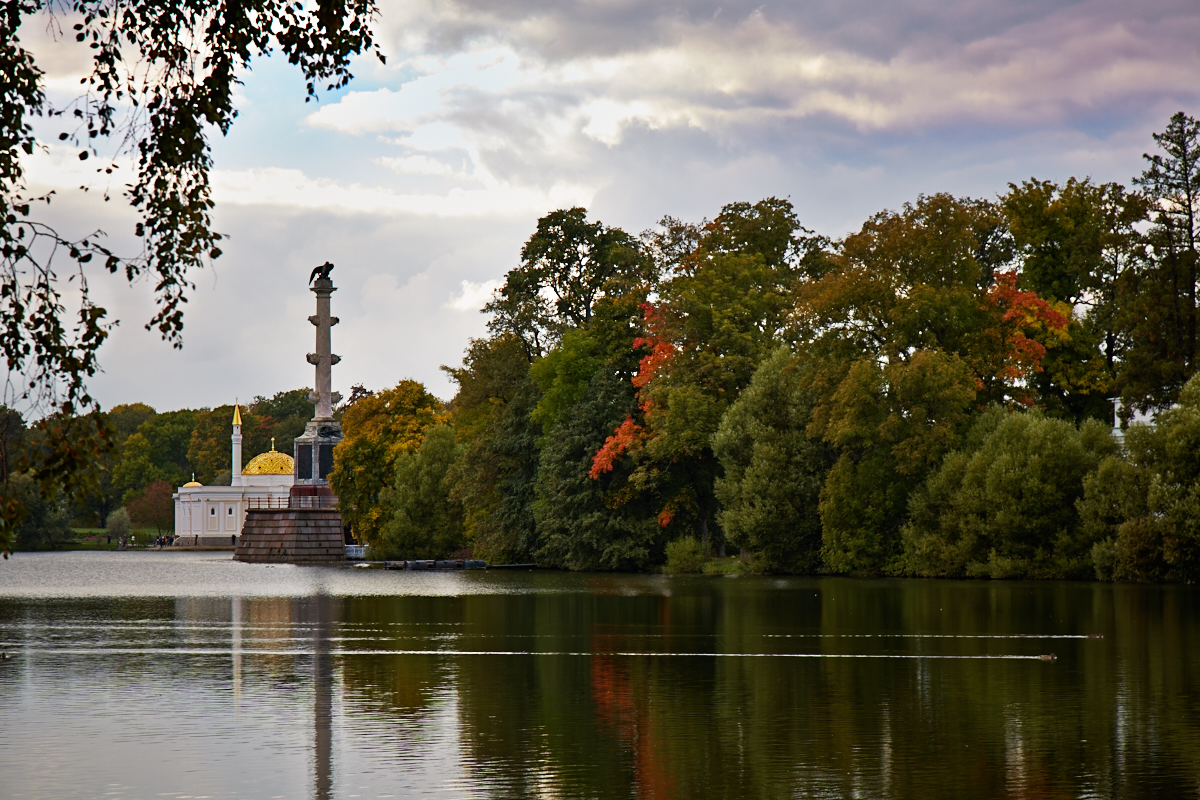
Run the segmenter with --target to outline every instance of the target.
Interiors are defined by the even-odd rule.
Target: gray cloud
[[[858,227],[869,214],[935,191],[990,197],[1030,175],[1061,181],[1072,175],[1129,182],[1171,112],[1200,112],[1200,11],[1192,0],[1052,2],[925,2],[693,3],[488,1],[389,3],[381,20],[391,66],[360,62],[360,81],[314,108],[283,94],[296,77],[266,63],[247,76],[242,113],[231,137],[216,146],[217,228],[232,234],[214,271],[201,273],[188,307],[185,350],[174,352],[140,327],[151,314],[149,286],[97,277],[98,298],[125,321],[101,353],[106,372],[93,385],[105,405],[143,399],[160,408],[216,404],[298,386],[312,379],[303,355],[311,345],[307,270],[328,258],[337,264],[335,351],[345,356],[334,375],[341,391],[357,381],[375,388],[414,376],[445,397],[452,390],[437,365],[457,362],[468,337],[483,333],[483,316],[454,306],[453,298],[480,296],[480,286],[503,278],[540,216],[560,206],[586,204],[594,217],[637,233],[667,213],[690,220],[713,215],[727,202],[789,195],[805,224],[834,237]],[[67,224],[100,223],[118,234],[133,228],[128,215],[66,192],[80,180],[69,175],[46,181],[61,190],[52,212]],[[64,79],[77,65],[56,53],[54,59]],[[118,236],[125,252],[137,245]]]
[[[408,27],[415,25],[428,50],[455,52],[481,39],[505,42],[550,61],[570,61],[583,56],[612,55],[679,43],[681,29],[707,28],[719,33],[729,31],[756,14],[803,37],[879,61],[887,61],[906,50],[931,52],[959,47],[1028,25],[1060,28],[1070,20],[1159,23],[1165,19],[1196,21],[1196,8],[1186,0],[1156,0],[1134,4],[1109,0],[920,0],[916,2],[880,2],[876,0],[826,0],[815,2],[762,3],[757,0],[702,0],[668,5],[640,2],[567,2],[548,4],[535,0],[457,0],[404,16]],[[385,22],[394,10],[385,6]]]
[[[503,46],[511,48],[539,78],[502,97],[526,122],[599,96],[612,101],[642,100],[681,113],[690,124],[736,125],[740,116],[756,127],[763,117],[829,114],[845,118],[863,129],[959,123],[966,118],[988,123],[1040,125],[1048,119],[1063,120],[1115,101],[1145,106],[1165,96],[1195,102],[1200,10],[1181,0],[1157,0],[1136,4],[1098,0],[1083,2],[843,2],[771,4],[701,2],[664,8],[645,3],[571,3],[547,5],[519,0],[495,3],[479,1],[436,5],[431,11],[402,19],[408,36],[426,51],[456,52],[466,47]],[[446,99],[458,115],[478,98],[464,94]]]

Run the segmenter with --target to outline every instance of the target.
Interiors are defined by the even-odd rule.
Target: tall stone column
[[[307,361],[315,367],[315,385],[308,399],[315,404],[314,418],[307,423],[303,434],[294,440],[295,472],[287,508],[249,508],[234,557],[238,561],[264,563],[345,563],[344,529],[336,498],[328,484],[328,476],[333,468],[333,449],[342,438],[340,424],[333,417],[333,408],[342,398],[331,390],[331,367],[341,359],[332,353],[330,329],[338,320],[330,314],[330,297],[335,288],[328,276],[334,265],[327,262],[314,270],[310,277],[311,289],[317,297],[317,313],[308,319],[316,328],[316,352],[308,354]],[[331,787],[330,748],[318,727],[316,797],[327,797]],[[326,703],[318,680],[317,714],[321,715]]]
[[[328,474],[333,468],[333,449],[342,438],[341,426],[333,417],[333,408],[341,399],[340,394],[331,390],[332,366],[340,362],[340,357],[331,351],[331,328],[340,321],[330,313],[331,297],[336,288],[326,275],[320,275],[309,288],[316,296],[316,313],[307,319],[316,329],[316,352],[307,354],[307,360],[315,369],[314,388],[307,397],[315,406],[314,418],[306,425],[304,433],[295,440],[295,487],[328,487]],[[313,493],[293,491],[293,495]],[[327,488],[319,494],[329,493]]]
[[[310,399],[316,406],[314,420],[332,419],[332,408],[341,397],[331,391],[331,367],[340,362],[340,357],[331,352],[331,328],[338,323],[339,319],[330,315],[330,296],[336,289],[328,278],[319,278],[309,289],[316,294],[316,314],[308,318],[310,323],[316,327],[316,352],[308,354],[307,361],[315,367],[315,391],[310,395]]]

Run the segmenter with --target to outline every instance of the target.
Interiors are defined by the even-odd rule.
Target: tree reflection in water
[[[177,793],[186,774],[188,794],[218,797],[428,795],[499,798],[550,797],[726,798],[843,797],[1195,797],[1200,787],[1200,594],[1195,587],[1049,583],[534,575],[457,576],[456,591],[422,595],[438,576],[404,576],[411,594],[360,596],[324,592],[305,597],[0,599],[0,635],[13,658],[0,668],[0,747],[11,764],[1,779],[5,797]],[[72,754],[51,773],[33,767],[58,750]]]

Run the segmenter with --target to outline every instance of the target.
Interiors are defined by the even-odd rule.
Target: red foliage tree
[[[138,525],[155,527],[160,534],[174,529],[174,502],[172,497],[173,491],[171,484],[164,480],[159,480],[152,483],[135,499],[130,502],[126,507],[132,521]]]
[[[1069,322],[1068,317],[1034,292],[1019,289],[1017,272],[996,272],[985,296],[984,306],[992,318],[992,325],[983,332],[983,338],[993,340],[991,347],[981,346],[966,355],[978,377],[979,389],[986,397],[989,393],[1006,394],[1021,405],[1034,405],[1034,391],[1031,381],[1033,375],[1041,371],[1046,352],[1044,341],[1064,336]]]
[[[652,412],[653,404],[647,395],[646,387],[657,372],[668,363],[675,352],[675,347],[661,336],[661,316],[653,304],[647,302],[640,305],[649,332],[647,336],[634,338],[632,345],[634,349],[649,348],[649,352],[639,361],[639,372],[631,378],[633,385],[638,388],[638,404],[643,417]],[[597,479],[603,474],[612,470],[618,458],[627,451],[637,449],[645,435],[644,428],[629,415],[606,441],[594,456],[589,475],[592,479]]]

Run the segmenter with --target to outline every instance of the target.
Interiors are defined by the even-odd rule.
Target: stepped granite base
[[[238,540],[233,560],[257,563],[320,564],[344,563],[346,559],[342,520],[338,510],[327,508],[286,508],[282,509],[248,509],[242,533]]]

